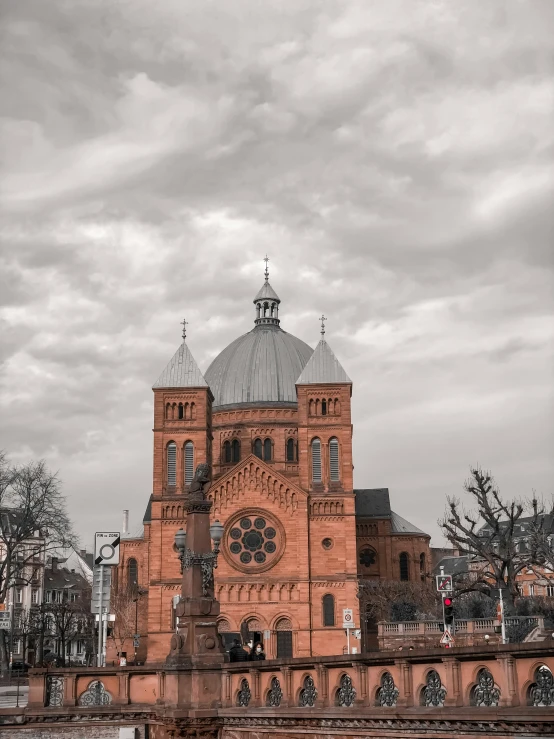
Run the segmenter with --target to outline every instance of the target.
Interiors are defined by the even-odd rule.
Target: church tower
[[[173,551],[173,542],[176,531],[183,526],[185,494],[193,479],[195,468],[202,463],[212,464],[212,393],[186,343],[186,333],[183,329],[183,341],[153,386],[154,396],[154,430],[153,489],[151,504],[150,543],[149,548],[148,646],[149,662],[165,658],[169,636],[174,627],[172,599],[180,593],[179,561]]]
[[[296,383],[298,402],[298,438],[300,485],[309,492],[309,511],[310,569],[312,613],[312,648],[315,653],[325,653],[325,644],[329,636],[329,627],[341,628],[343,609],[352,609],[356,628],[360,626],[357,593],[355,499],[353,488],[351,404],[352,382],[324,338],[325,328],[322,316],[321,339]]]

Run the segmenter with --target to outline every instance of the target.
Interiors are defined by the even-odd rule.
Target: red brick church
[[[266,268],[265,281],[254,299],[254,328],[231,342],[202,374],[184,339],[154,385],[154,458],[153,489],[144,518],[144,534],[139,538],[124,538],[118,577],[119,586],[139,587],[147,591],[140,600],[138,659],[154,662],[165,659],[175,622],[174,605],[182,584],[174,542],[175,533],[185,525],[183,503],[197,464],[207,463],[212,471],[212,517],[225,525],[216,576],[216,595],[221,605],[219,629],[227,642],[239,633],[263,641],[267,657],[342,654],[346,644],[342,609],[353,608],[355,625],[361,629],[357,591],[358,579],[418,580],[430,570],[429,536],[390,510],[388,489],[353,489],[351,397],[352,382],[323,335],[315,349],[281,328],[280,299],[270,284]]]

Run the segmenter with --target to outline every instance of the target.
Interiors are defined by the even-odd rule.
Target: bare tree
[[[45,552],[68,547],[76,544],[72,526],[66,512],[65,499],[61,492],[61,486],[57,476],[49,471],[43,461],[33,462],[21,465],[10,465],[4,453],[0,452],[0,603],[5,603],[11,588],[27,584],[31,581],[39,556],[44,562]],[[7,632],[0,631],[0,672],[5,675],[8,667]]]
[[[447,539],[463,554],[469,555],[471,562],[471,576],[458,583],[458,592],[481,591],[488,587],[503,588],[508,611],[513,611],[515,599],[518,595],[516,576],[525,569],[533,566],[534,556],[527,545],[522,545],[519,524],[521,519],[530,520],[530,526],[536,525],[544,511],[535,500],[530,506],[530,511],[521,501],[504,501],[490,473],[474,467],[463,488],[472,498],[476,511],[467,511],[457,498],[448,498],[448,507],[443,518],[439,523]]]
[[[113,639],[117,652],[124,651],[125,642],[132,639],[137,625],[137,600],[138,596],[136,588],[119,587],[112,592],[110,609],[115,618],[113,625],[111,637]]]
[[[358,584],[358,596],[360,600],[361,610],[367,617],[376,621],[391,620],[412,620],[436,616],[437,608],[440,601],[435,591],[426,582],[384,581],[360,580]]]

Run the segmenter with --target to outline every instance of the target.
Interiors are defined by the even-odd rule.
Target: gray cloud
[[[262,280],[261,256],[270,253],[272,282],[283,299],[283,327],[315,345],[319,314],[327,313],[329,341],[354,380],[355,470],[357,486],[390,486],[397,511],[434,535],[446,493],[458,492],[471,462],[490,466],[507,494],[520,495],[533,487],[547,495],[552,484],[553,263],[552,258],[554,10],[550,2],[369,2],[229,3],[80,1],[69,4],[22,0],[5,11],[0,132],[3,143],[1,288],[0,443],[16,460],[44,455],[64,480],[72,512],[86,542],[94,529],[117,525],[120,508],[129,507],[137,525],[151,487],[151,385],[178,345],[182,315],[187,315],[191,348],[203,370],[222,348],[253,325],[252,299]]]

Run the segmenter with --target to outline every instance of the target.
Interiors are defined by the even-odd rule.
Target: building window
[[[20,604],[22,603],[22,589],[20,588],[16,588],[15,591],[15,603]]]
[[[180,420],[184,419],[184,408],[182,403],[179,403],[178,408],[178,419]]]
[[[316,483],[321,482],[322,477],[321,458],[321,441],[317,438],[312,440],[312,481]]]
[[[329,453],[330,475],[330,481],[339,481],[339,446],[337,438],[332,438],[329,443]]]
[[[296,461],[295,448],[295,443],[294,439],[290,438],[287,440],[286,451],[286,456],[287,462],[292,462]]]
[[[254,442],[254,453],[258,458],[262,459],[262,443],[261,439],[256,439]]]
[[[231,444],[229,441],[225,441],[224,444],[224,462],[228,464],[231,463],[232,459],[232,455]]]
[[[400,572],[400,581],[409,581],[409,558],[406,552],[401,553],[399,558]]]
[[[15,638],[13,642],[13,654],[21,655],[21,641],[19,638]]]
[[[422,581],[425,580],[426,570],[426,561],[425,554],[421,552],[420,557],[420,576]]]
[[[322,598],[323,622],[324,627],[330,627],[335,626],[335,604],[333,595],[327,594]]]
[[[128,584],[129,588],[135,588],[138,583],[138,565],[136,559],[130,558],[127,565],[128,573]]]
[[[263,457],[264,461],[271,461],[272,457],[272,444],[271,439],[267,438],[264,441],[263,449],[264,455]]]
[[[70,602],[76,602],[78,597],[78,595],[76,592],[72,592],[71,594],[70,592]]]
[[[535,594],[535,588],[534,584],[530,584],[529,587],[529,596],[534,596]]]
[[[234,439],[232,443],[232,462],[237,464],[240,460],[240,442],[238,439]]]
[[[546,593],[548,597],[554,597],[554,585],[548,585],[546,588]]]
[[[34,587],[31,591],[31,604],[38,604],[38,590],[35,588]]]
[[[192,441],[187,441],[184,446],[184,482],[186,486],[190,485],[193,479],[194,473],[194,447]]]
[[[321,415],[323,416],[327,415],[327,402],[324,398],[321,402]]]
[[[167,486],[176,486],[176,470],[177,448],[175,442],[170,442],[167,446]]]

